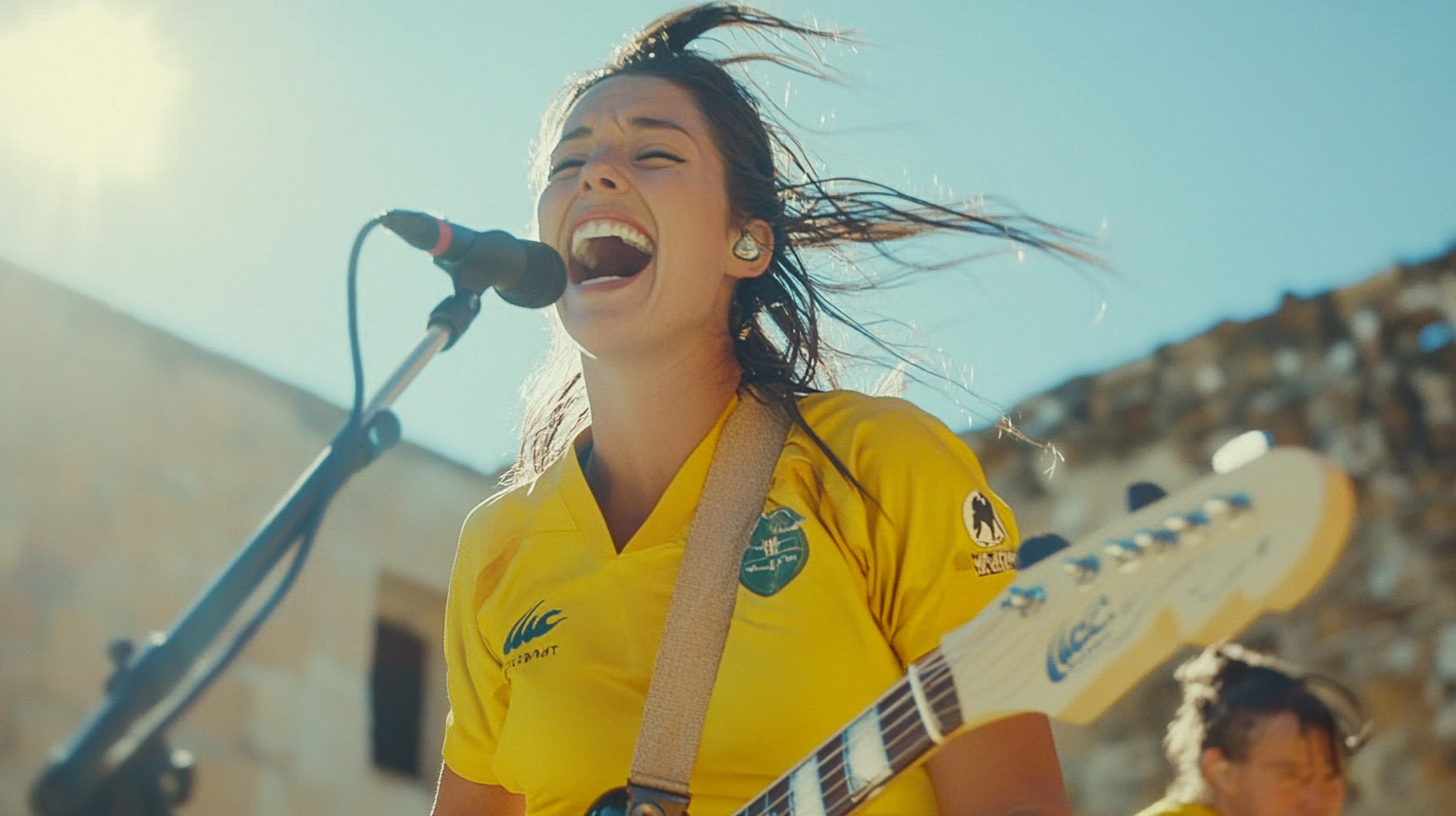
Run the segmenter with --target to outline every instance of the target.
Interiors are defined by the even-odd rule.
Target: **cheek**
[[[540,240],[547,243],[554,242],[559,232],[565,212],[567,203],[567,197],[561,189],[559,184],[547,186],[538,199],[537,206],[537,217]]]

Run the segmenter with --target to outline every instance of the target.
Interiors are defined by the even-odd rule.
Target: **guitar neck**
[[[1042,711],[1069,723],[1089,723],[1184,643],[1203,645],[1234,635],[1265,611],[1288,609],[1308,595],[1330,570],[1345,543],[1354,510],[1353,490],[1346,475],[1310,451],[1283,448],[1228,473],[1211,476],[1082,537],[1058,558],[1031,565],[984,613],[942,637],[941,646],[913,665],[902,681],[733,816],[845,816],[962,726],[970,728],[1022,711]]]
[[[937,648],[912,666],[908,674],[844,729],[837,733],[757,797],[736,812],[733,816],[844,816],[917,761],[963,723],[952,672]]]

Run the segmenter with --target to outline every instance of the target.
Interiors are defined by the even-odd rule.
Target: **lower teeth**
[[[625,276],[612,276],[608,275],[582,281],[581,286],[588,286],[605,282],[623,280],[628,278]]]

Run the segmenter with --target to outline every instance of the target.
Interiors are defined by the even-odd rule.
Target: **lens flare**
[[[96,4],[85,4],[39,15],[10,30],[0,32],[0,148],[52,170],[73,174],[81,183],[91,185],[105,178],[140,180],[152,174],[161,163],[165,134],[187,80],[186,73],[166,60],[160,39],[148,17],[115,11]]]

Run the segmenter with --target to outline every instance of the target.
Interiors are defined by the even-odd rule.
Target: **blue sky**
[[[1226,319],[1270,311],[1284,291],[1309,294],[1363,278],[1393,262],[1434,256],[1456,242],[1456,4],[1294,0],[1208,4],[1140,2],[899,2],[775,2],[762,4],[778,14],[856,29],[868,46],[830,51],[846,81],[840,87],[793,78],[786,96],[828,172],[863,175],[927,195],[1000,197],[1035,215],[1103,236],[1112,271],[1089,276],[1031,258],[1000,257],[848,304],[860,316],[884,314],[913,324],[930,363],[972,372],[975,391],[1004,406],[1074,375],[1133,359]],[[0,254],[187,339],[343,404],[349,392],[342,284],[348,245],[359,225],[383,208],[427,209],[480,228],[526,229],[532,210],[525,159],[545,103],[569,73],[599,64],[622,36],[676,4],[631,0],[603,3],[289,2],[201,3],[179,0],[11,1],[0,7],[0,63],[22,34],[81,7],[97,19],[140,25],[171,88],[157,105],[148,162],[83,176],[65,159],[21,139],[16,109],[0,109]],[[543,318],[492,300],[470,334],[429,368],[398,406],[408,437],[466,463],[492,470],[514,451],[518,385],[546,347]],[[448,281],[422,257],[381,233],[366,246],[361,269],[365,344],[374,383],[412,346]],[[916,388],[909,395],[961,430],[968,422],[950,397]],[[153,113],[137,113],[106,132],[113,136]],[[782,100],[786,76],[774,75],[768,85]]]

